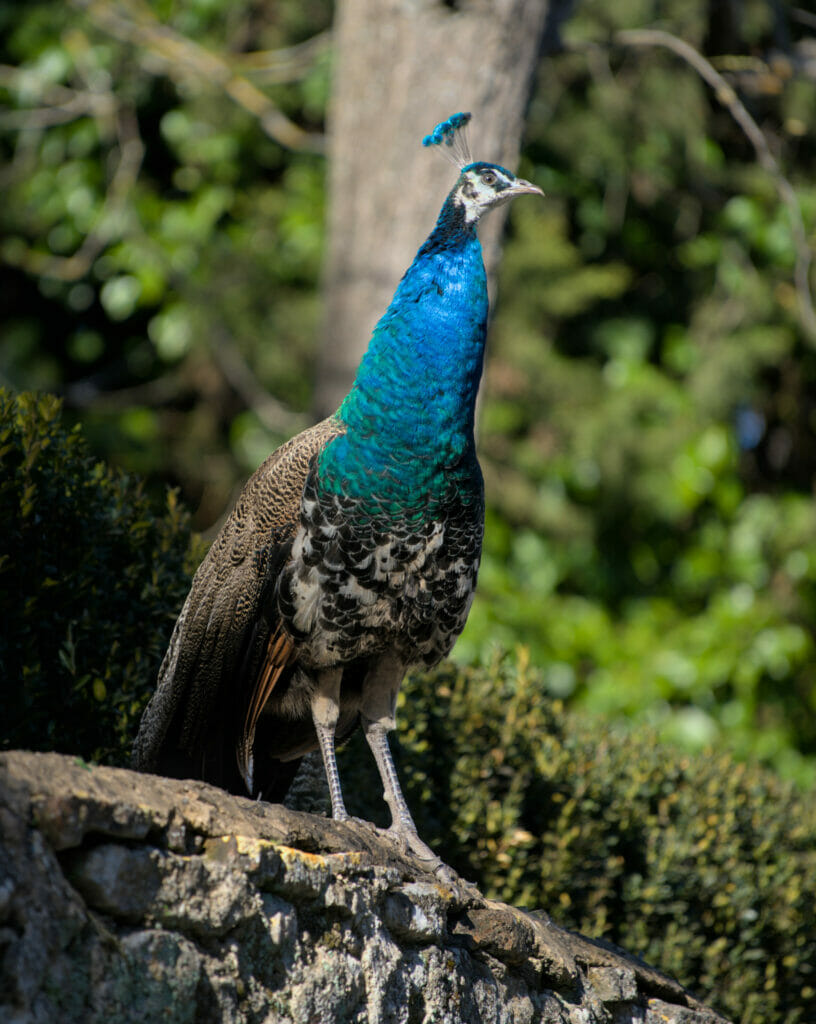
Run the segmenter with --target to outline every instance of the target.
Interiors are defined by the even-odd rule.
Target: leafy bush
[[[0,692],[1,746],[68,752],[119,763],[125,762],[140,711],[155,683],[156,672],[174,620],[189,585],[190,547],[189,517],[170,490],[163,514],[154,514],[138,482],[91,459],[78,428],[69,431],[61,422],[61,404],[55,396],[26,393],[16,396],[0,388],[0,518],[4,524],[0,544],[0,670],[5,684]]]
[[[515,664],[498,661],[483,671],[446,664],[433,673],[410,677],[404,685],[397,756],[418,826],[445,859],[490,894],[516,904],[546,909],[563,924],[622,945],[678,978],[741,1024],[798,1024],[816,1018],[816,932],[812,912],[812,878],[816,876],[816,806],[769,773],[713,751],[695,759],[660,744],[651,730],[622,731],[543,698],[546,681],[522,651]],[[171,491],[163,515],[153,514],[138,484],[92,460],[78,431],[63,427],[57,398],[0,391],[0,512],[6,525],[0,549],[1,670],[7,683],[0,698],[4,746],[56,749],[123,764],[197,554],[191,550],[188,520]],[[349,809],[386,825],[374,763],[358,734],[339,755]]]
[[[741,1024],[793,1024],[816,1019],[816,926],[813,919],[812,879],[816,876],[816,805],[766,770],[741,763],[713,750],[695,758],[659,743],[652,730],[623,731],[592,717],[564,713],[561,703],[542,699],[542,680],[522,654],[516,664],[495,664],[485,671],[451,666],[407,679],[399,718],[400,772],[420,831],[447,861],[495,898],[550,912],[559,923],[618,944],[668,972]],[[380,789],[367,751],[357,738],[341,754],[341,771],[351,811],[383,821]]]
[[[652,335],[660,328],[646,316],[633,317],[625,280],[612,261],[594,264],[595,298],[578,286],[586,273],[565,215],[543,208],[512,210],[515,237],[503,266],[501,302],[494,326],[480,441],[489,506],[484,555],[475,604],[455,657],[464,662],[488,661],[491,648],[524,643],[544,673],[546,691],[596,713],[621,714],[658,726],[662,737],[698,751],[711,742],[742,757],[756,756],[805,787],[816,782],[816,514],[810,481],[777,488],[762,479],[751,431],[771,415],[757,412],[754,387],[745,376],[769,374],[775,364],[789,360],[804,376],[816,369],[810,354],[796,350],[795,334],[746,312],[746,330],[698,342],[683,328],[680,309],[659,347]],[[591,342],[567,350],[552,303],[574,293],[586,316]],[[545,295],[526,288],[544,254],[556,283]],[[803,459],[815,447],[804,435],[792,445]],[[803,411],[811,399],[791,394],[785,407]],[[680,345],[691,362],[682,371],[672,362]]]

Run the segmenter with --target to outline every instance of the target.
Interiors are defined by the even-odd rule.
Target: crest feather
[[[428,147],[436,147],[436,151],[460,170],[472,162],[466,134],[467,125],[471,119],[471,114],[460,112],[437,124],[431,133],[425,136],[422,141],[422,145]]]

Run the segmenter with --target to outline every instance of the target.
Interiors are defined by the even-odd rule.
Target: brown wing
[[[157,687],[145,711],[133,749],[133,764],[136,769],[182,777],[199,777],[239,792],[242,786],[235,759],[236,745],[250,736],[265,701],[284,670],[297,656],[288,637],[279,635],[273,599],[276,578],[286,560],[299,522],[303,485],[312,461],[321,449],[344,430],[341,422],[332,417],[297,435],[271,455],[253,475],[198,570],[177,622],[159,672]]]

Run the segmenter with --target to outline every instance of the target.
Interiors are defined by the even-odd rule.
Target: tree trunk
[[[335,65],[330,112],[330,215],[324,285],[325,323],[315,399],[315,414],[322,417],[335,409],[348,389],[375,324],[387,306],[401,276],[434,223],[445,196],[455,180],[455,171],[421,146],[421,140],[437,122],[462,109],[474,113],[469,133],[474,158],[494,161],[513,168],[517,162],[525,110],[551,4],[546,0],[464,0],[456,5],[430,0],[339,0],[335,22]],[[503,217],[500,211],[489,216],[481,233],[489,280],[496,268]]]

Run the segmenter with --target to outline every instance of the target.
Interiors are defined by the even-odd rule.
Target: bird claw
[[[374,833],[378,838],[386,840],[396,848],[399,854],[410,857],[419,862],[424,871],[435,875],[439,881],[451,886],[458,886],[462,881],[452,868],[445,864],[419,836],[417,832],[405,826],[392,825],[388,828],[382,828],[365,819],[348,815],[344,818],[334,818],[337,820],[352,823]]]
[[[394,842],[402,853],[411,855],[422,864],[424,870],[435,875],[439,880],[449,884],[453,884],[458,881],[458,876],[419,836],[415,830],[393,825],[383,832]]]

